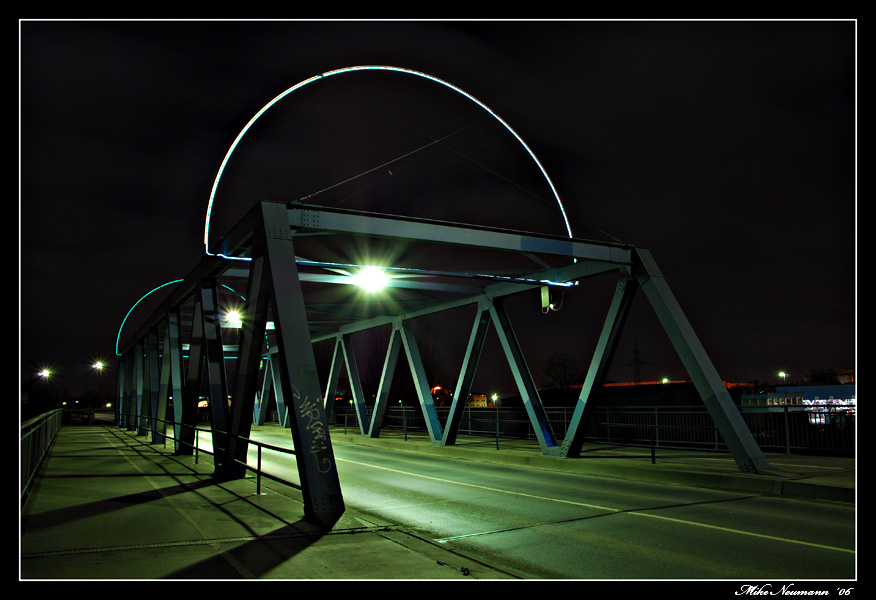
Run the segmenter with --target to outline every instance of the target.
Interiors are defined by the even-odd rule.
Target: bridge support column
[[[293,236],[285,205],[262,202],[260,225],[255,233],[249,291],[244,322],[250,317],[252,325],[251,333],[245,330],[241,345],[241,359],[248,364],[239,367],[236,403],[240,403],[234,412],[234,430],[238,435],[245,427],[244,418],[250,419],[256,386],[255,367],[260,354],[258,339],[263,339],[267,307],[271,307],[277,336],[278,358],[277,365],[282,396],[287,405],[297,467],[303,495],[305,518],[323,527],[331,527],[345,511],[316,365],[293,245]],[[237,440],[233,456],[245,458],[246,444]]]

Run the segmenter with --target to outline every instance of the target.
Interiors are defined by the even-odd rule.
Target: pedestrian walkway
[[[516,575],[455,553],[431,541],[348,511],[330,531],[322,531],[302,520],[303,506],[298,490],[272,481],[262,481],[262,493],[258,495],[254,477],[222,482],[213,479],[210,457],[180,457],[142,437],[113,426],[66,426],[61,429],[34,490],[22,514],[20,537],[20,580],[92,579],[96,580],[163,579],[430,580],[515,579]],[[855,459],[770,454],[770,474],[741,475],[729,457],[714,454],[660,450],[652,464],[649,449],[587,446],[579,459],[542,457],[535,442],[496,440],[462,437],[454,447],[433,446],[426,436],[387,431],[375,440],[338,428],[332,431],[333,444],[364,444],[461,460],[488,461],[604,477],[617,477],[806,497],[830,501],[855,502]],[[289,431],[269,426],[253,428],[253,439],[291,438]]]

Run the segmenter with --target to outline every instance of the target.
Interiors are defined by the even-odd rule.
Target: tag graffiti
[[[331,459],[325,456],[327,449],[327,432],[323,421],[321,418],[320,405],[306,399],[299,406],[299,414],[305,424],[306,430],[312,434],[312,440],[309,451],[316,459],[317,469],[322,473],[326,473],[330,471],[332,467],[332,463]]]

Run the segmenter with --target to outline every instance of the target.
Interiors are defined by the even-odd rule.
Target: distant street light
[[[786,379],[788,374],[784,372],[779,372],[778,375],[783,378],[784,393],[785,403],[787,406],[787,379]]]
[[[98,393],[97,391],[99,401],[103,398],[102,387],[102,371],[105,365],[102,361],[98,361],[93,364],[93,368],[97,371],[98,375]]]
[[[51,373],[48,369],[43,369],[37,374],[42,378],[47,379],[50,377]]]

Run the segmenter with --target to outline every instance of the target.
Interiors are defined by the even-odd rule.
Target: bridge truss
[[[489,327],[495,329],[543,454],[563,458],[579,457],[594,392],[604,383],[627,316],[640,288],[650,303],[742,473],[756,473],[769,466],[649,251],[631,246],[445,222],[306,205],[260,202],[221,240],[214,256],[209,253],[144,322],[120,352],[119,425],[153,434],[153,441],[164,439],[163,423],[171,406],[176,452],[191,453],[199,398],[209,398],[216,475],[242,478],[252,423],[263,423],[268,396],[275,396],[284,425],[291,430],[307,518],[331,524],[345,511],[328,426],[341,373],[345,369],[362,436],[379,437],[392,379],[400,360],[410,371],[432,444],[454,445]],[[616,277],[615,290],[569,427],[563,440],[554,435],[505,306],[506,299],[519,293],[575,287],[581,281],[596,276]],[[413,326],[416,319],[469,306],[474,315],[447,419],[439,419]],[[352,302],[348,291],[367,248],[373,257],[376,247],[394,255],[388,284],[395,294],[383,301]],[[384,353],[379,387],[369,416],[352,340],[354,335],[381,328],[391,329],[388,347],[371,350]],[[221,295],[233,287],[241,294],[241,325],[231,337],[223,332]],[[334,341],[329,381],[320,382],[313,344]],[[233,377],[228,376],[224,351],[235,353]],[[461,263],[471,267],[464,271],[452,267]]]

